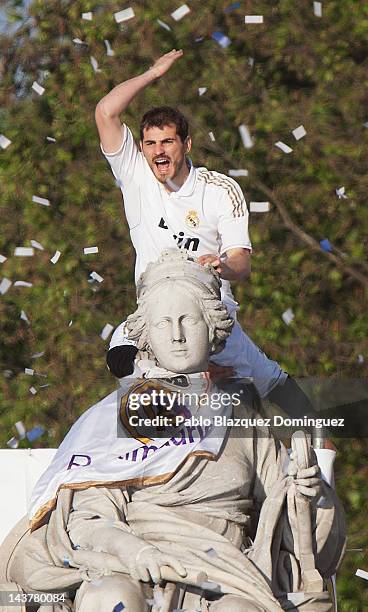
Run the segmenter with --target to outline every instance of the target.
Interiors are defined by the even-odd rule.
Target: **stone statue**
[[[85,412],[75,423],[57,451],[55,458],[34,489],[30,510],[31,528],[21,538],[21,524],[14,531],[17,543],[10,551],[10,539],[0,551],[3,566],[6,562],[6,578],[27,591],[70,591],[75,599],[58,610],[82,612],[142,611],[167,612],[177,609],[217,612],[270,612],[285,609],[320,612],[332,609],[321,580],[335,573],[344,549],[345,529],[342,511],[334,491],[321,481],[313,453],[304,440],[295,438],[288,471],[286,450],[258,420],[253,408],[232,396],[227,402],[206,375],[209,355],[221,349],[234,324],[220,300],[219,277],[213,268],[200,266],[179,250],[165,252],[157,263],[149,265],[138,286],[138,310],[128,318],[129,334],[146,358],[146,378],[130,381]],[[180,399],[182,394],[199,399],[194,405]],[[236,419],[249,419],[249,426],[236,427]],[[158,426],[145,426],[145,417],[159,422]],[[214,414],[221,418],[222,426],[214,427]],[[288,593],[297,593],[298,599],[288,598]]]

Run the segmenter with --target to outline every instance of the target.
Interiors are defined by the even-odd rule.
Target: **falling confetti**
[[[26,429],[22,421],[19,421],[15,423],[15,427],[17,430],[20,441],[26,437]]]
[[[270,203],[266,201],[267,202],[261,202],[251,201],[249,205],[250,209],[250,212],[254,212],[261,213],[268,212],[270,209]]]
[[[323,250],[327,252],[332,252],[332,246],[329,240],[328,239],[324,239],[320,241],[320,245],[322,249]]]
[[[34,370],[30,368],[25,368],[25,371],[24,369],[25,374],[33,376],[34,374]]]
[[[46,140],[50,142],[55,143],[57,142],[55,138],[47,136],[46,139]]]
[[[46,206],[50,206],[50,201],[47,199],[39,197],[34,195],[33,197],[32,195],[32,200],[35,204],[36,203]]]
[[[17,286],[28,287],[28,288],[33,286],[33,283],[32,283],[25,281],[24,281],[19,280],[14,282],[14,286]]]
[[[7,259],[8,258],[0,254],[0,263],[4,263]]]
[[[109,41],[105,39],[104,42],[106,47],[107,55],[111,57],[115,55],[115,53],[111,46],[110,42]]]
[[[317,17],[322,17],[322,3],[317,1],[314,1],[313,3],[313,7],[314,15]]]
[[[295,316],[292,309],[290,308],[289,308],[282,314],[282,318],[285,324],[288,325],[292,322]]]
[[[254,144],[248,128],[245,124],[241,124],[238,128],[242,139],[243,145],[246,149],[252,148]]]
[[[203,94],[207,91],[207,87],[202,87],[198,88],[198,95],[200,96],[205,95]]]
[[[189,14],[190,10],[189,6],[185,4],[182,5],[172,13],[171,12],[171,17],[176,21],[178,21],[188,14]]]
[[[336,187],[335,192],[339,199],[347,199],[347,195],[345,193],[345,187],[343,186],[338,188],[337,189]]]
[[[276,148],[277,147],[285,153],[289,154],[290,153],[294,150],[286,144],[281,141],[279,141],[275,143]]]
[[[295,139],[298,140],[299,140],[305,136],[307,132],[306,131],[303,125],[300,125],[300,126],[293,130],[292,133]]]
[[[26,257],[34,256],[34,248],[32,247],[16,247],[14,253],[15,256],[19,256]]]
[[[26,323],[30,325],[30,322],[27,316],[27,315],[24,310],[21,310],[20,319],[25,321]]]
[[[87,43],[83,41],[79,38],[73,38],[72,41],[76,44],[83,45],[87,45]]]
[[[359,364],[363,364],[364,362],[364,356],[361,354],[359,354],[357,360]]]
[[[122,10],[113,14],[116,22],[119,23],[123,22],[135,17],[135,15],[134,11],[130,6],[129,8]]]
[[[32,246],[33,247],[39,250],[43,251],[44,249],[44,248],[39,242],[35,240],[32,240],[30,241]]]
[[[29,389],[30,393],[33,395],[37,394],[37,389],[36,391],[35,387],[31,386]]]
[[[120,602],[113,608],[113,612],[120,612],[125,609],[124,603]]]
[[[83,250],[84,254],[90,254],[99,253],[97,245],[92,247],[85,247]]]
[[[1,134],[0,135],[0,147],[5,150],[12,142],[12,141],[8,139],[5,135]]]
[[[222,48],[226,48],[227,47],[231,44],[231,40],[230,38],[219,31],[215,31],[212,35],[212,39],[216,41]]]
[[[44,88],[35,81],[34,81],[31,88],[39,95],[43,95],[45,88]]]
[[[91,64],[95,73],[97,73],[101,72],[101,70],[98,65],[98,63],[95,57],[91,56],[90,59]]]
[[[210,132],[208,133],[210,134],[208,134],[211,141],[214,142],[216,141],[216,139],[212,131]]]
[[[368,580],[368,572],[360,569],[358,569],[355,575],[362,578],[366,580]]]
[[[56,264],[58,261],[61,255],[61,253],[58,249],[53,256],[50,260],[50,261],[52,264]]]
[[[32,359],[34,359],[42,357],[45,353],[45,351],[41,351],[43,352],[36,353],[31,356]]]
[[[41,436],[44,434],[45,430],[42,426],[37,426],[35,427],[26,433],[26,436],[29,442],[32,442],[36,440]]]
[[[91,12],[86,12],[82,13],[82,19],[85,20],[92,21],[93,19],[93,13]]]
[[[3,295],[8,291],[12,284],[12,283],[13,282],[6,278],[3,278],[0,284],[0,294]]]
[[[7,441],[7,446],[14,449],[18,448],[19,444],[18,440],[14,437],[11,438],[11,439]]]
[[[248,24],[262,24],[263,22],[263,16],[261,15],[246,15],[245,18],[245,23]]]
[[[170,26],[161,20],[159,19],[157,19],[157,22],[160,26],[168,31],[170,31],[173,29]]]
[[[114,328],[111,324],[107,323],[103,328],[101,332],[100,337],[103,339],[101,340],[106,340],[110,335],[112,332]]]
[[[229,176],[234,177],[247,177],[249,173],[248,174],[248,170],[244,169],[230,169],[228,172]]]
[[[104,278],[97,273],[98,272],[93,271],[90,275],[93,280],[95,280],[100,283],[103,282]]]

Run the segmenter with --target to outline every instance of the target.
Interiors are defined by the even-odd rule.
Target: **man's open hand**
[[[173,49],[172,51],[158,58],[150,69],[154,74],[156,78],[160,78],[169,70],[173,63],[183,55],[183,50],[177,50]]]

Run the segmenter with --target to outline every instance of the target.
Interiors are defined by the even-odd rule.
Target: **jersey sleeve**
[[[225,254],[228,249],[235,248],[244,248],[250,251],[252,250],[248,229],[248,211],[244,196],[240,187],[235,181],[228,177],[226,179],[226,188],[222,190],[221,196],[217,199],[218,223],[218,233],[221,241],[220,250],[221,255]]]
[[[120,148],[115,153],[106,153],[100,142],[100,147],[102,152],[106,158],[117,181],[119,181],[119,186],[123,189],[126,181],[140,182],[144,173],[144,162],[143,157],[135,142],[131,131],[128,126],[122,124],[121,128],[124,133],[123,137],[123,141]]]

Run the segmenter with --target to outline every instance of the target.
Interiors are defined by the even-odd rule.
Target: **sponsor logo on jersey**
[[[199,220],[198,213],[194,210],[189,210],[185,218],[185,222],[187,226],[191,228],[195,228],[199,226]]]
[[[200,240],[197,238],[189,236],[186,236],[184,232],[180,231],[177,235],[173,233],[173,238],[177,244],[178,248],[183,249],[194,252],[198,250]],[[169,229],[164,219],[161,216],[158,226],[159,227],[166,230]],[[193,210],[189,212],[194,212]]]

